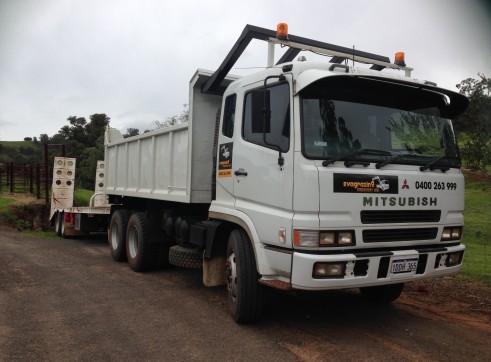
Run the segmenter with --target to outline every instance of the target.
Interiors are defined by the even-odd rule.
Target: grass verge
[[[89,190],[77,188],[74,193],[74,206],[89,206],[90,198],[94,195],[94,191],[93,190]]]
[[[477,179],[467,176],[466,177],[465,206],[465,226],[463,242],[466,246],[466,252],[462,269],[463,276],[473,279],[482,281],[491,286],[491,247],[488,242],[491,237],[491,181],[483,179]]]

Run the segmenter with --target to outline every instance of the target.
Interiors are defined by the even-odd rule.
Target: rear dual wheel
[[[112,256],[115,261],[122,262],[127,260],[126,253],[126,235],[128,223],[129,215],[129,211],[122,209],[117,209],[112,215],[108,232],[108,239],[110,246]]]
[[[152,237],[151,226],[144,212],[134,212],[129,219],[126,237],[126,253],[129,265],[134,271],[144,271],[153,268],[158,260],[159,255],[158,250],[159,244]]]

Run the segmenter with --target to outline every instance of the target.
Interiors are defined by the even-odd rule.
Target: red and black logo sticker
[[[333,176],[333,192],[340,193],[373,193],[396,194],[398,193],[398,177],[396,176],[363,175],[359,174],[341,174],[335,173]]]

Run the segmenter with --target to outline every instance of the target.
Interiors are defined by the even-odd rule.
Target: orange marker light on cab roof
[[[284,23],[278,23],[277,27],[277,31],[276,38],[280,40],[288,40],[288,24]]]
[[[405,53],[403,52],[396,52],[395,57],[395,59],[394,64],[405,67],[406,66],[405,59]]]

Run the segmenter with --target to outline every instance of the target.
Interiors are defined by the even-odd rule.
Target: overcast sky
[[[275,29],[278,22],[287,22],[291,34],[388,56],[392,59],[395,51],[405,51],[407,65],[414,68],[413,77],[433,81],[444,87],[456,90],[455,85],[467,77],[477,78],[477,72],[491,78],[491,7],[484,0],[356,0],[340,1],[323,0],[281,1],[253,0],[243,1],[221,0],[196,1],[136,0],[0,0],[0,140],[20,140],[46,133],[51,136],[67,123],[68,116],[88,117],[95,113],[105,113],[111,118],[110,125],[123,131],[131,127],[143,130],[152,128],[152,121],[179,114],[188,100],[188,83],[197,68],[215,70],[231,48],[246,24]],[[267,56],[265,42],[255,41],[230,73],[241,75],[248,71],[239,68],[266,66]]]

